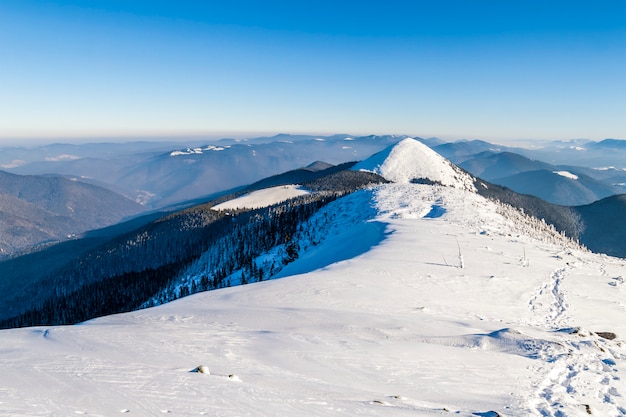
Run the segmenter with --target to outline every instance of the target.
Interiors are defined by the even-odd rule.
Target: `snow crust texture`
[[[300,258],[281,271],[279,279],[198,294],[154,308],[94,320],[77,326],[5,330],[0,333],[0,416],[132,415],[213,416],[536,416],[626,416],[626,349],[622,336],[626,334],[625,260],[589,253],[542,223],[463,189],[415,184],[389,184],[357,192],[331,203],[309,220]],[[208,367],[210,373],[192,372],[200,363]]]

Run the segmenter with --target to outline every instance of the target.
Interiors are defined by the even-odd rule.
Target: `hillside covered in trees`
[[[59,266],[51,269],[18,268],[28,262],[18,259],[0,265],[0,269],[26,272],[12,283],[4,282],[5,291],[0,302],[5,307],[0,327],[7,328],[39,325],[72,324],[99,316],[132,310],[157,302],[169,301],[196,292],[262,280],[298,257],[299,246],[296,235],[303,232],[298,226],[329,202],[369,184],[385,182],[383,178],[372,173],[330,169],[329,175],[319,175],[304,184],[312,193],[268,207],[254,210],[245,209],[221,211],[213,210],[213,206],[227,198],[223,198],[166,215],[129,232],[122,233],[101,244],[96,244],[87,239],[78,255],[57,263],[64,258],[54,247],[46,252],[56,260],[46,264]],[[209,257],[210,268],[205,276],[187,286],[175,284],[180,274],[201,256]],[[271,249],[278,251],[274,262],[265,268],[260,267],[252,260]],[[44,262],[45,254],[28,255],[37,256]],[[81,246],[78,242],[73,242],[77,248]]]
[[[352,169],[354,162],[318,170],[297,170],[266,179],[238,192],[168,214],[152,215],[87,235],[84,239],[68,241],[41,251],[0,263],[0,276],[12,278],[0,280],[0,328],[76,323],[100,316],[158,305],[198,292],[269,279],[300,256],[301,251],[317,244],[316,230],[324,225],[304,223],[329,203],[365,186],[388,182],[375,173]],[[595,206],[581,209],[550,204],[536,197],[519,194],[507,188],[489,183],[453,167],[455,178],[471,178],[476,193],[535,218],[540,222],[594,250],[594,239],[598,239],[598,231],[612,236],[620,233],[620,227],[607,230]],[[263,208],[218,210],[213,209],[220,203],[264,187],[293,184],[296,179],[308,190],[307,194]],[[409,182],[441,187],[441,180],[417,177]],[[622,247],[617,245],[611,254],[622,256]]]

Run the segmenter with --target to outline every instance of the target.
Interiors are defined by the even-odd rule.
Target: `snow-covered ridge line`
[[[282,243],[255,257],[247,268],[236,270],[223,280],[229,287],[308,272],[364,253],[384,239],[385,224],[394,219],[428,219],[441,217],[448,223],[460,226],[477,235],[506,237],[520,241],[559,245],[564,249],[586,251],[583,247],[558,231],[552,226],[509,205],[487,199],[475,193],[451,187],[415,184],[387,184],[357,191],[330,203],[298,227],[298,231],[291,236],[288,243]],[[167,291],[175,297],[160,294],[145,305],[150,306],[162,304],[185,294],[191,294],[206,285],[206,279],[212,280],[216,272],[211,266],[217,256],[213,248],[187,268]],[[328,251],[317,248],[323,242]],[[291,263],[300,258],[299,262]]]
[[[464,189],[418,184],[387,184],[352,193],[317,210],[284,244],[300,245],[299,256],[273,276],[286,278],[202,293],[150,309],[101,318],[76,326],[16,329],[0,334],[1,390],[0,415],[8,417],[62,415],[140,415],[303,416],[510,416],[626,416],[626,362],[623,260],[567,248],[564,244],[544,243],[552,239],[535,220]],[[257,268],[282,256],[278,248],[254,259]],[[209,272],[197,263],[198,271],[188,271],[190,279]]]
[[[178,150],[170,152],[170,156],[192,155],[193,154],[202,154],[206,151],[222,151],[231,147],[229,146],[220,147],[220,146],[209,145],[205,147],[187,148],[184,150]]]
[[[529,239],[539,242],[560,245],[566,248],[587,252],[586,248],[555,229],[553,225],[547,224],[544,220],[538,219],[525,213],[521,210],[501,202],[490,200],[478,194],[457,188],[449,187],[422,185],[387,184],[376,188],[375,196],[376,206],[379,213],[379,218],[386,219],[402,218],[407,219],[418,219],[423,218],[435,207],[443,209],[445,221],[461,225],[472,233],[512,237],[518,239]]]

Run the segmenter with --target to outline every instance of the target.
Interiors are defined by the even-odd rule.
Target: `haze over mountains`
[[[278,135],[270,138],[260,138],[237,142],[232,140],[218,141],[214,144],[192,145],[185,147],[148,143],[132,143],[127,152],[120,152],[120,145],[112,145],[111,151],[105,144],[91,144],[65,147],[58,145],[28,154],[19,148],[4,151],[0,167],[15,173],[40,175],[52,173],[75,177],[111,187],[114,191],[122,193],[151,208],[159,208],[249,184],[263,178],[306,166],[317,160],[333,164],[361,160],[402,138],[397,136],[379,136],[353,137],[346,135],[336,135],[327,137]]]
[[[533,160],[512,152],[494,153],[490,151],[486,151],[460,163],[460,166],[477,176],[512,189],[520,193],[534,195],[554,204],[566,205],[570,206],[588,204],[603,198],[625,192],[626,171],[612,168],[596,169],[566,165],[552,165],[541,161]]]
[[[240,212],[227,201],[243,194],[270,187],[282,187],[269,196],[270,200],[276,195],[302,196],[297,204],[271,209],[279,212],[295,210],[293,216],[301,220],[328,202],[367,184],[382,183],[386,181],[458,187],[513,206],[545,222],[570,238],[580,242],[592,250],[616,256],[626,256],[626,243],[621,237],[626,230],[619,217],[625,203],[624,198],[611,197],[586,206],[569,207],[552,204],[534,196],[520,194],[473,176],[444,158],[418,140],[406,137],[361,162],[335,165],[319,162],[261,180],[249,186],[199,205],[187,204],[190,208],[156,212],[113,227],[88,233],[42,251],[0,263],[0,276],[10,276],[22,285],[15,287],[12,280],[0,282],[0,305],[4,305],[0,319],[9,319],[46,303],[52,306],[65,302],[65,295],[60,299],[51,298],[59,288],[66,288],[60,294],[77,291],[76,301],[102,282],[111,282],[118,286],[112,293],[123,290],[131,278],[135,286],[142,280],[135,274],[142,274],[151,284],[134,290],[134,295],[126,302],[117,301],[123,311],[136,308],[147,300],[143,296],[166,284],[169,289],[162,295],[162,300],[171,300],[202,288],[210,289],[232,284],[232,279],[224,280],[238,267],[246,267],[246,278],[236,277],[240,281],[257,280],[265,275],[278,273],[280,265],[273,262],[260,269],[253,269],[248,250],[262,243],[255,251],[269,250],[288,236],[291,241],[294,229],[282,230],[276,225],[266,225],[267,232],[260,229],[266,215],[272,218],[278,214],[242,214],[246,229],[234,230],[229,216]],[[184,290],[171,286],[170,280],[182,271],[210,247],[217,259],[203,262],[222,264],[213,278],[188,284]],[[68,315],[60,323],[87,319],[90,308],[81,308],[77,320]],[[296,245],[286,253],[274,258],[290,262],[297,252]],[[246,252],[235,254],[235,262],[229,258],[233,246]],[[255,244],[241,246],[240,241],[246,240],[255,235]],[[294,219],[285,221],[280,227],[297,227]],[[17,321],[23,323],[45,319],[21,318]],[[214,211],[213,206],[227,208],[232,211]],[[260,199],[253,192],[247,200]],[[207,149],[186,151],[200,154]],[[37,288],[36,296],[29,292],[31,288]],[[210,148],[207,152],[222,152]],[[221,240],[220,246],[211,246]]]
[[[141,205],[123,196],[101,187],[56,176],[22,176],[0,171],[0,258],[40,244],[64,240],[87,231],[117,223],[126,218],[140,213],[145,210]]]
[[[338,135],[323,137],[300,135],[278,135],[239,141],[226,139],[209,143],[199,141],[182,148],[180,143],[133,142],[126,144],[53,145],[31,148],[4,148],[0,154],[0,169],[19,174],[58,174],[109,188],[150,208],[158,208],[212,194],[251,183],[266,177],[306,166],[317,160],[332,164],[362,160],[407,136],[375,136],[357,137]],[[464,141],[445,143],[435,139],[422,140],[443,156],[477,176],[523,193],[536,195],[556,204],[571,205],[583,205],[611,195],[625,192],[626,174],[624,163],[626,151],[619,141],[609,139],[599,142],[582,141],[562,142],[546,142],[532,149],[507,147],[482,141]],[[570,176],[557,175],[556,172],[570,172]],[[540,187],[536,179],[539,175],[542,181]]]
[[[65,177],[77,183],[87,183],[97,187],[90,190],[108,189],[119,195],[105,200],[122,202],[127,197],[142,205],[144,210],[161,209],[171,205],[187,205],[207,200],[218,195],[256,181],[265,181],[265,186],[270,186],[269,177],[293,170],[303,173],[315,159],[325,167],[363,159],[401,140],[407,136],[375,136],[357,137],[338,135],[323,137],[300,135],[277,135],[245,140],[224,139],[213,143],[197,142],[183,148],[179,143],[134,142],[126,144],[110,143],[75,145],[58,144],[31,148],[4,148],[0,153],[0,166],[13,173]],[[582,206],[625,192],[626,172],[623,165],[610,166],[612,162],[626,160],[626,151],[620,141],[610,140],[599,142],[580,141],[543,143],[541,147],[530,149],[505,147],[482,141],[462,141],[446,144],[436,139],[420,140],[476,176],[520,193],[533,195],[551,203],[568,206]],[[17,200],[5,193],[2,212],[8,222],[3,222],[2,249],[5,257],[42,243],[62,240],[88,230],[108,225],[141,211],[137,205],[132,209],[116,208],[118,203],[93,209],[75,211],[70,218],[63,213],[49,212],[48,207]],[[82,202],[86,206],[102,199],[93,193]],[[587,167],[571,165],[565,162],[587,163]],[[560,164],[543,162],[540,158]],[[14,216],[18,212],[22,214],[19,219]]]
[[[32,148],[4,148],[0,153],[0,167],[13,173],[28,176],[10,176],[10,183],[27,188],[32,195],[50,195],[51,201],[46,202],[41,198],[26,200],[17,196],[27,195],[19,190],[14,193],[0,191],[2,197],[0,213],[4,218],[0,240],[0,259],[41,244],[64,240],[89,230],[111,225],[127,217],[152,209],[159,209],[172,204],[189,204],[189,200],[207,198],[211,195],[246,185],[269,176],[311,164],[316,156],[325,161],[319,164],[338,163],[361,159],[397,140],[395,136],[351,138],[346,135],[326,137],[278,135],[270,138],[258,138],[248,141],[222,140],[219,145],[208,145],[177,149],[180,143],[135,142],[126,144],[107,143],[78,145],[57,144]],[[65,184],[62,188],[90,190],[79,197],[63,192],[59,184]],[[69,214],[64,206],[77,208]]]
[[[534,195],[554,204],[573,206],[589,204],[606,197],[626,192],[626,176],[625,163],[620,158],[626,156],[621,148],[616,150],[611,140],[597,143],[587,143],[587,148],[579,145],[564,146],[559,142],[543,148],[531,149],[501,147],[480,141],[451,143],[437,146],[433,148],[474,175],[524,194]],[[560,161],[559,165],[543,161]],[[587,164],[583,166],[572,165],[575,163]],[[611,165],[617,161],[616,167]]]
[[[0,406],[2,415],[83,414],[262,415],[279,415],[504,416],[625,415],[626,313],[623,300],[624,260],[592,253],[529,212],[552,213],[557,224],[576,217],[576,211],[512,192],[467,173],[416,140],[403,139],[355,165],[295,171],[273,178],[273,185],[283,190],[291,176],[316,177],[299,184],[310,193],[288,200],[274,189],[241,193],[165,215],[157,220],[92,237],[104,239],[58,267],[57,275],[44,266],[41,281],[55,285],[48,293],[28,275],[37,294],[18,288],[23,279],[2,280],[2,312],[19,302],[30,310],[3,325],[70,323],[80,317],[112,313],[101,306],[127,311],[141,307],[160,306],[90,321],[78,326],[49,326],[3,331],[0,346],[5,394]],[[0,268],[45,265],[45,251],[0,263]],[[215,210],[217,203],[235,198],[247,205],[262,201],[266,207],[253,210]],[[599,217],[597,213],[577,213],[586,230],[595,228],[586,219]],[[192,372],[204,364],[211,373]]]

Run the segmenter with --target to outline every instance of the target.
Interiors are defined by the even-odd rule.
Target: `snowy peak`
[[[457,188],[475,191],[474,178],[422,143],[412,138],[406,138],[354,166],[353,169],[373,172],[382,176],[387,180],[398,183],[421,182],[432,182]]]

